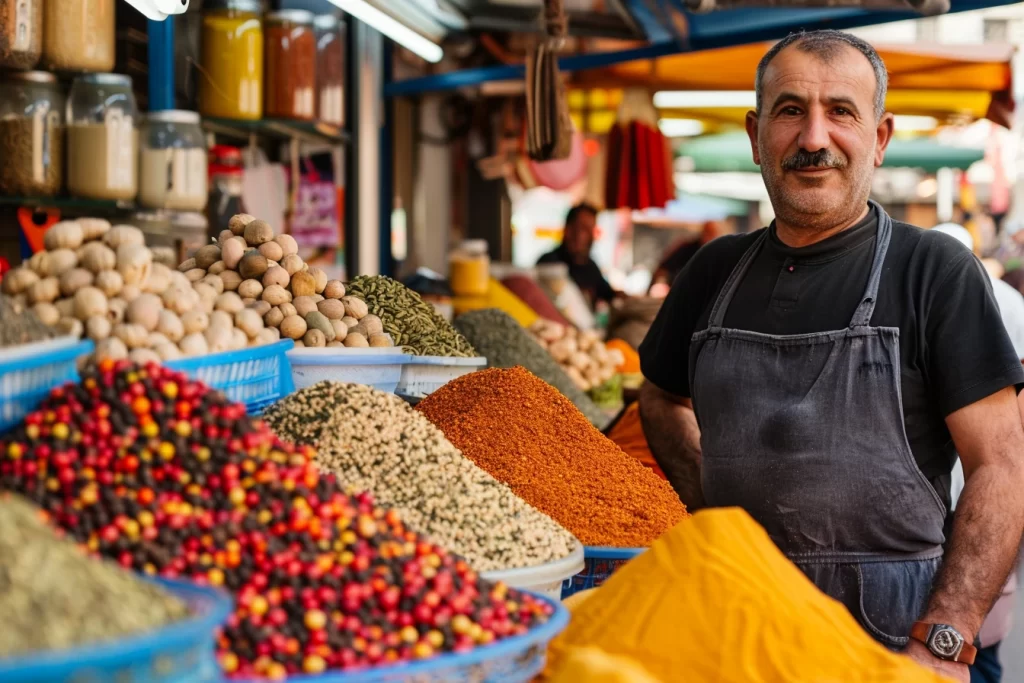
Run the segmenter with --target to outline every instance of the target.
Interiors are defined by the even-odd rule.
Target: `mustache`
[[[815,152],[809,152],[805,150],[801,150],[786,159],[781,163],[784,170],[796,170],[808,168],[843,168],[845,165],[845,160],[827,149],[823,149]]]

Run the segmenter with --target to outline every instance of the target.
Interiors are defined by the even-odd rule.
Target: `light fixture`
[[[330,0],[334,5],[431,63],[439,63],[443,57],[443,52],[442,48],[394,18],[370,4],[365,0]]]
[[[756,96],[754,91],[659,91],[654,94],[654,105],[659,108],[720,108],[729,107],[753,109],[756,105]]]
[[[934,130],[938,124],[938,120],[930,116],[908,115],[895,115],[894,120],[894,126],[896,131],[903,132],[924,132]]]
[[[148,19],[155,21],[164,21],[170,16],[184,14],[188,8],[189,4],[189,0],[127,0],[128,4],[133,7]]]
[[[672,138],[677,137],[689,137],[699,135],[704,131],[704,125],[702,121],[694,119],[679,119],[663,118],[658,121],[661,133],[666,137]]]

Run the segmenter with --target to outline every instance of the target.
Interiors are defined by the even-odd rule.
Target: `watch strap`
[[[919,621],[914,623],[911,629],[910,637],[928,646],[932,630],[935,624]],[[968,665],[973,665],[977,654],[977,649],[973,644],[969,643],[965,640],[956,661]]]

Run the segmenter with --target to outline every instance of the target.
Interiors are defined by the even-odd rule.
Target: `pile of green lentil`
[[[54,331],[42,322],[34,312],[12,298],[0,294],[0,347],[12,346],[45,340],[54,336]]]
[[[609,423],[610,417],[600,409],[588,395],[576,386],[558,363],[515,319],[499,309],[483,309],[465,313],[455,320],[455,326],[488,361],[488,367],[509,369],[520,365],[555,388],[575,405],[596,428],[603,429]]]
[[[0,496],[0,613],[3,617],[3,626],[0,630],[0,658],[18,656],[34,652],[61,649],[113,640],[153,630],[188,616],[188,608],[184,603],[112,562],[91,558],[71,541],[59,538],[54,529],[47,524],[43,512],[20,497],[7,494]]]
[[[400,398],[364,385],[322,382],[288,396],[268,410],[263,417],[280,437],[301,444],[316,445],[318,465],[355,490],[370,492],[376,501],[397,511],[410,529],[421,533],[467,559],[478,572],[538,565],[568,556],[578,543],[573,536],[550,518],[515,495],[510,488],[481,469],[448,442],[439,429]]]
[[[414,355],[460,357],[473,357],[477,355],[472,345],[428,303],[418,294],[397,281],[385,276],[359,276],[345,286],[347,291],[363,299],[369,308],[370,313],[380,318],[385,332],[390,334],[396,346],[401,346]]]

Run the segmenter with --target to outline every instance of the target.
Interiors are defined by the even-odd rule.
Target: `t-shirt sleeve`
[[[1005,328],[989,277],[981,263],[971,253],[966,253],[951,263],[931,299],[926,322],[927,364],[932,386],[944,417],[1008,386],[1016,386],[1019,391],[1024,384],[1024,369]]]

